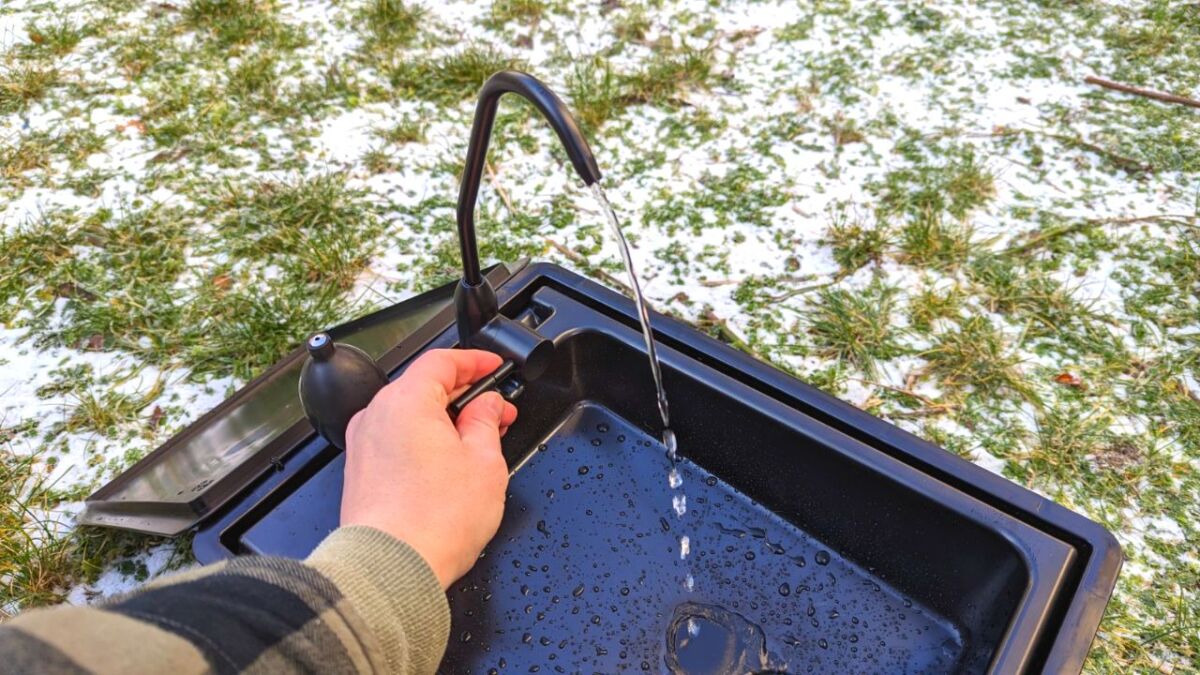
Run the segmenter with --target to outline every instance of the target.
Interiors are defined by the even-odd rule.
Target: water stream
[[[666,449],[670,464],[668,475],[668,485],[677,492],[672,498],[672,509],[677,518],[682,518],[687,512],[687,500],[682,488],[683,480],[678,467],[677,442],[675,435],[670,426],[669,407],[663,384],[662,372],[650,323],[648,306],[636,273],[629,246],[616,214],[601,185],[598,181],[592,185],[592,191],[603,212],[615,238],[626,269],[630,285],[634,298],[656,391],[657,406],[663,423],[662,442]],[[680,536],[680,559],[685,561],[690,551],[690,539],[686,534]],[[689,592],[694,587],[694,579],[689,571],[684,582]]]

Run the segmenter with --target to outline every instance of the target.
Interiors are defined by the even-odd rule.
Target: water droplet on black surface
[[[816,563],[820,565],[826,565],[830,562],[831,558],[830,554],[824,550],[819,550],[814,556]]]

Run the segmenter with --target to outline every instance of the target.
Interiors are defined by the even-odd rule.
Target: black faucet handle
[[[366,407],[374,397],[389,381],[386,374],[370,356],[354,346],[334,342],[327,333],[317,333],[307,340],[308,359],[302,367],[299,383],[299,396],[306,414],[315,429],[332,444],[340,449],[346,449],[346,428],[353,416]]]
[[[469,285],[464,278],[458,285],[455,292],[456,320],[460,347],[483,349],[497,354],[506,361],[511,361],[524,380],[533,382],[545,371],[553,357],[554,344],[523,323],[509,318],[498,312],[495,291],[486,280],[476,285]]]

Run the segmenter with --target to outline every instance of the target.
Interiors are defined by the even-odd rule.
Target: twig
[[[546,244],[550,246],[573,262],[582,266],[591,271],[608,283],[619,288],[627,294],[632,295],[632,290],[628,285],[602,269],[594,266],[584,256],[564,245],[548,237],[544,238]]]
[[[1200,100],[1130,85],[1117,82],[1094,76],[1087,76],[1084,81],[1090,84],[1125,93],[1144,97],[1167,103],[1179,104],[1196,108],[1200,108]]]
[[[957,407],[955,404],[945,403],[940,403],[923,395],[911,390],[851,376],[847,378],[869,386],[881,388],[913,398],[921,402],[929,408],[944,408],[948,410]]]
[[[777,295],[768,297],[767,300],[771,302],[778,303],[796,296],[836,284],[847,276],[847,272],[843,271],[838,273],[830,280],[793,289]]]
[[[1015,255],[1040,246],[1049,241],[1079,231],[1088,227],[1099,225],[1124,225],[1145,222],[1167,222],[1177,224],[1185,224],[1194,219],[1190,216],[1180,215],[1154,215],[1146,216],[1115,218],[1096,218],[1086,219],[1047,230],[1033,237],[1024,243],[1001,251],[998,255],[1003,256]]]
[[[964,133],[963,137],[1005,138],[1027,133],[1055,140],[1066,145],[1084,149],[1105,158],[1117,167],[1130,173],[1151,173],[1155,170],[1154,166],[1120,154],[1112,150],[1078,137],[1033,129],[999,127],[991,132],[983,133]]]
[[[931,406],[909,411],[897,411],[885,413],[887,417],[895,419],[913,419],[938,416],[952,412],[957,406],[953,404],[943,404],[936,406]]]
[[[713,310],[709,307],[700,318],[703,323],[711,326],[716,329],[718,337],[723,341],[735,347],[740,351],[747,353],[767,363],[773,362],[756,351],[730,328],[726,320],[716,315]]]
[[[518,215],[507,192],[499,182],[496,174],[490,162],[485,160],[485,166],[489,179],[489,181],[493,188],[500,196],[507,209],[511,215]]]

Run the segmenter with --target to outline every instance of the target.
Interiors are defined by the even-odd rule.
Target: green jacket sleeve
[[[268,673],[300,671],[330,673],[435,673],[449,634],[449,605],[432,570],[412,548],[382,532],[367,527],[347,527],[333,532],[305,562],[269,557],[245,557],[177,574],[95,607],[60,607],[28,611],[0,628],[0,648],[6,672],[39,673]]]

